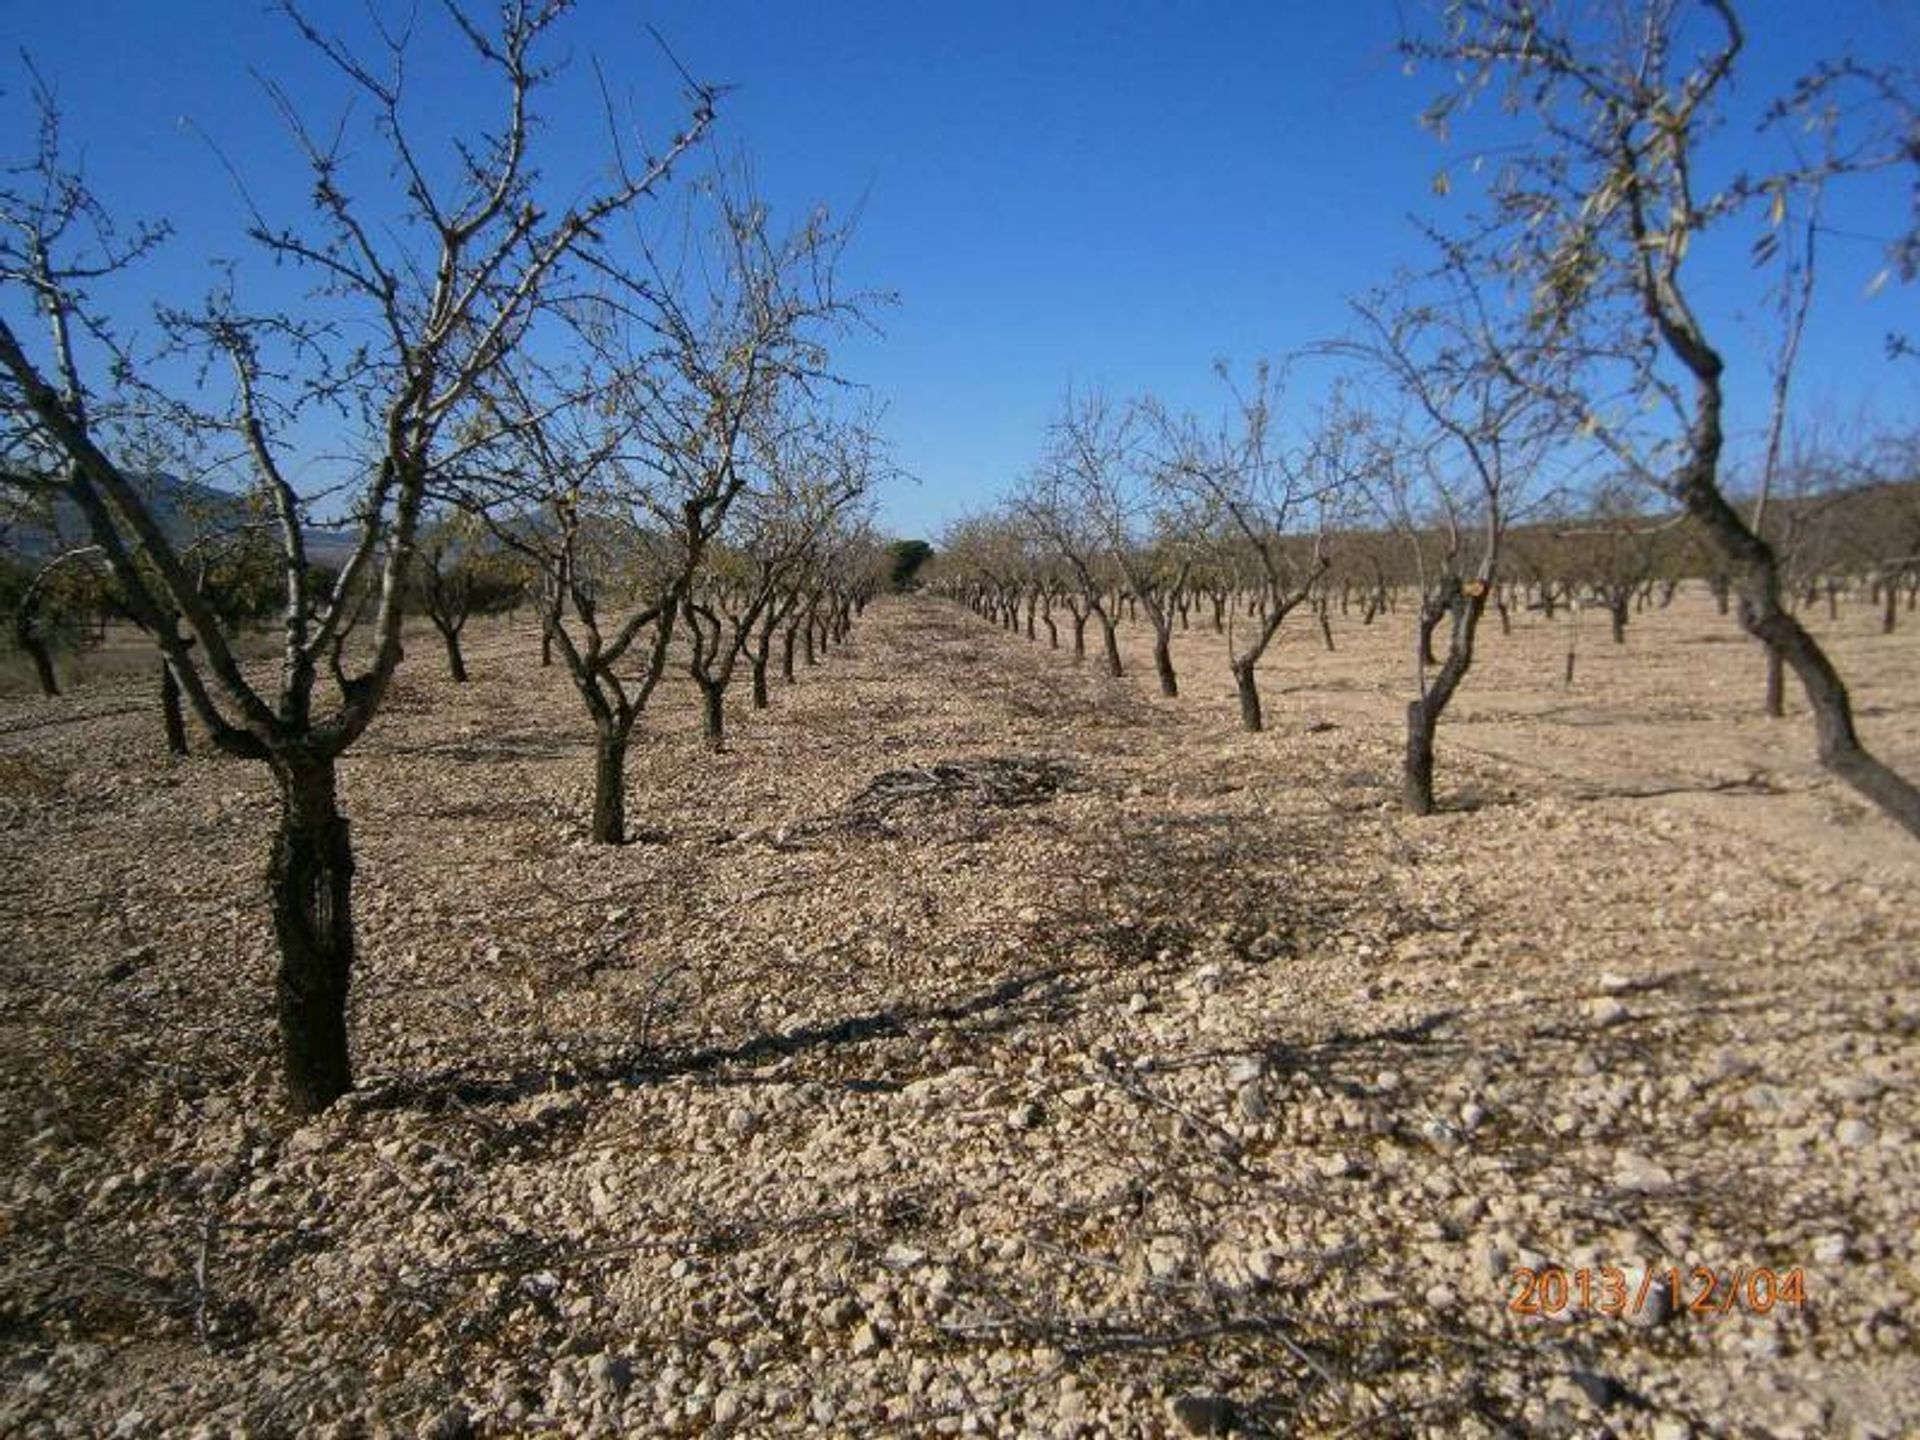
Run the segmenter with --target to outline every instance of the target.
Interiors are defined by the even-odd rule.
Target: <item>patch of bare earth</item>
[[[1637,618],[1619,650],[1589,621],[1574,688],[1559,685],[1567,622],[1524,616],[1485,653],[1440,737],[1443,816],[1409,822],[1393,806],[1407,617],[1335,619],[1336,655],[1303,625],[1265,667],[1270,732],[1238,734],[1220,638],[1197,629],[1176,637],[1186,695],[1165,702],[933,600],[886,601],[764,715],[736,710],[727,754],[700,749],[689,693],[660,696],[630,764],[632,846],[584,843],[591,759],[583,713],[524,625],[478,632],[469,687],[443,681],[424,635],[391,707],[343,769],[359,850],[358,1093],[320,1120],[290,1129],[273,1098],[269,936],[260,888],[273,797],[259,768],[206,756],[168,765],[138,684],[0,708],[0,1428],[6,1434],[1346,1434],[1895,1435],[1919,1408],[1915,1097],[1920,855],[1810,764],[1804,723],[1758,718],[1758,657],[1701,598]],[[1877,745],[1920,770],[1913,635],[1877,636],[1859,606],[1830,627]],[[1538,1316],[1515,1313],[1516,1269],[1564,1274],[1570,1294]],[[1768,1297],[1760,1273],[1800,1277],[1805,1298]],[[1607,1315],[1611,1273],[1632,1293]]]

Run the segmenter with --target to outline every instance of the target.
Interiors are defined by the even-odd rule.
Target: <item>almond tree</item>
[[[1859,739],[1846,685],[1823,648],[1784,604],[1778,556],[1724,493],[1721,476],[1728,424],[1727,362],[1698,299],[1702,237],[1756,212],[1762,236],[1785,217],[1804,170],[1795,164],[1759,178],[1726,170],[1706,139],[1723,115],[1746,39],[1732,0],[1619,0],[1597,7],[1532,0],[1456,0],[1443,6],[1440,33],[1410,41],[1409,53],[1446,67],[1450,85],[1427,112],[1430,122],[1444,128],[1480,93],[1498,93],[1513,118],[1498,122],[1500,153],[1485,192],[1489,213],[1457,246],[1463,265],[1512,287],[1522,302],[1483,335],[1482,359],[1503,378],[1552,405],[1566,427],[1604,450],[1620,468],[1681,506],[1731,579],[1741,624],[1797,676],[1807,697],[1822,765],[1913,835],[1920,837],[1920,789],[1876,758]]]
[[[762,478],[733,506],[724,542],[713,546],[704,582],[689,587],[681,601],[690,649],[688,669],[702,698],[704,734],[710,747],[719,751],[725,742],[724,700],[741,655],[750,653],[756,707],[766,706],[766,667],[772,628],[783,609],[799,603],[798,579],[822,560],[829,530],[870,492],[878,470],[877,438],[866,425],[834,425],[812,414],[801,414],[782,433],[761,442],[754,466]]]
[[[526,597],[527,575],[502,547],[492,543],[471,516],[457,511],[439,518],[423,532],[413,579],[419,607],[440,635],[446,652],[449,676],[457,684],[470,679],[460,641],[467,622],[475,615],[497,614],[515,608]]]
[[[625,842],[625,764],[634,729],[668,668],[674,633],[729,512],[754,477],[751,449],[794,394],[823,377],[826,337],[858,316],[860,300],[836,293],[833,272],[848,233],[817,210],[784,235],[773,233],[766,205],[707,186],[670,260],[636,234],[631,268],[601,265],[602,291],[575,300],[573,319],[590,358],[571,367],[522,367],[494,377],[476,459],[460,482],[460,499],[533,566],[546,607],[545,633],[559,652],[595,731],[595,768],[590,838],[603,845]]]
[[[1350,417],[1331,415],[1319,435],[1291,454],[1278,434],[1279,381],[1263,363],[1249,388],[1229,384],[1232,402],[1225,417],[1210,430],[1191,417],[1176,419],[1156,405],[1147,409],[1160,453],[1156,469],[1162,485],[1185,504],[1192,533],[1215,536],[1216,567],[1232,574],[1241,558],[1251,559],[1253,589],[1258,597],[1255,623],[1238,639],[1232,626],[1238,607],[1222,621],[1244,729],[1257,733],[1264,723],[1255,670],[1289,614],[1307,600],[1327,569],[1329,523],[1355,479]]]
[[[1143,410],[1137,405],[1114,406],[1100,396],[1077,397],[1070,394],[1052,428],[1047,466],[1065,502],[1084,523],[1135,604],[1146,613],[1153,632],[1153,656],[1160,693],[1171,698],[1179,693],[1171,652],[1175,596],[1184,589],[1193,558],[1154,510],[1157,493],[1143,442]]]
[[[1525,485],[1540,467],[1543,449],[1534,415],[1541,409],[1526,390],[1480,362],[1479,339],[1487,329],[1486,313],[1464,272],[1449,263],[1435,279],[1436,291],[1430,303],[1419,303],[1417,282],[1404,282],[1394,303],[1378,297],[1355,305],[1365,336],[1350,347],[1393,386],[1408,406],[1409,428],[1404,442],[1383,439],[1376,451],[1376,501],[1381,514],[1409,545],[1423,597],[1415,638],[1415,697],[1407,703],[1402,797],[1410,813],[1425,816],[1434,810],[1435,737],[1441,719],[1473,663],[1479,625],[1500,572],[1507,532]],[[1434,630],[1448,621],[1447,653],[1436,659],[1431,650]],[[1441,536],[1437,564],[1430,560],[1423,539],[1433,529]]]
[[[165,230],[117,231],[106,207],[64,155],[56,108],[43,90],[36,154],[0,182],[0,402],[61,458],[58,493],[82,514],[137,620],[157,637],[192,709],[216,747],[269,768],[280,795],[268,886],[280,957],[276,993],[288,1101],[298,1114],[321,1110],[352,1086],[346,1016],[354,956],[353,849],[338,797],[336,763],[375,718],[401,656],[401,622],[423,505],[479,387],[535,330],[547,298],[577,262],[596,253],[610,224],[657,188],[712,118],[707,92],[695,92],[688,125],[656,155],[557,194],[542,184],[531,157],[541,132],[536,106],[551,74],[536,58],[563,5],[506,5],[491,30],[450,3],[439,39],[457,48],[499,101],[494,130],[452,138],[452,165],[419,130],[402,91],[415,27],[378,33],[369,54],[324,31],[294,3],[280,8],[348,93],[343,122],[310,128],[283,92],[273,90],[311,179],[311,214],[289,225],[255,214],[248,236],[274,260],[307,272],[316,283],[313,315],[247,314],[229,293],[195,314],[170,313],[169,332],[225,375],[225,394],[181,398],[242,443],[277,533],[282,574],[281,661],[273,687],[244,671],[225,629],[116,452],[112,428],[98,423],[103,400],[152,380],[91,299],[102,279],[128,281]],[[307,546],[308,499],[294,481],[293,425],[320,402],[343,406],[364,432],[365,457],[352,510],[358,538],[331,589],[316,594]],[[364,638],[348,650],[361,593],[373,595]],[[42,325],[38,342],[14,322],[30,310]]]

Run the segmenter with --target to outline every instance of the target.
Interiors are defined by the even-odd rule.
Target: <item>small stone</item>
[[[1602,1027],[1609,1027],[1623,1022],[1629,1018],[1630,1012],[1626,1006],[1618,1000],[1609,996],[1590,1000],[1585,1007],[1586,1016],[1595,1024]]]
[[[423,1423],[417,1432],[418,1440],[467,1440],[472,1433],[470,1414],[465,1405],[459,1402],[455,1402]]]
[[[1673,1186],[1672,1173],[1647,1157],[1633,1152],[1622,1152],[1616,1157],[1613,1169],[1614,1182],[1625,1190],[1646,1194],[1665,1192]]]
[[[1009,1124],[1016,1129],[1026,1130],[1035,1128],[1041,1124],[1044,1117],[1041,1107],[1034,1102],[1028,1101],[1017,1105],[1008,1113]]]
[[[711,1415],[713,1422],[717,1424],[729,1424],[738,1418],[742,1408],[739,1396],[730,1389],[721,1392],[713,1401]]]
[[[1317,1157],[1315,1167],[1322,1176],[1329,1179],[1343,1178],[1352,1175],[1357,1169],[1355,1162],[1344,1153],[1336,1152]]]
[[[1844,1234],[1833,1233],[1820,1236],[1814,1239],[1811,1245],[1812,1258],[1819,1264],[1837,1264],[1845,1259],[1849,1249],[1848,1239]]]
[[[851,1341],[851,1353],[857,1358],[865,1358],[878,1352],[883,1344],[879,1333],[871,1321],[863,1322],[855,1331]]]
[[[1234,1406],[1228,1398],[1214,1394],[1191,1393],[1172,1398],[1167,1403],[1168,1415],[1181,1432],[1191,1435],[1223,1435],[1229,1433],[1234,1420]]]
[[[1874,1130],[1865,1122],[1856,1118],[1849,1118],[1842,1121],[1834,1127],[1833,1138],[1838,1145],[1848,1148],[1857,1148],[1870,1144],[1874,1138]]]
[[[632,1370],[630,1362],[625,1357],[604,1353],[594,1355],[588,1362],[587,1372],[590,1382],[602,1392],[611,1395],[622,1395],[630,1386],[632,1381]]]
[[[1598,988],[1606,995],[1616,995],[1631,989],[1634,982],[1630,977],[1614,972],[1604,972],[1597,981]]]
[[[758,1119],[752,1110],[743,1106],[736,1106],[728,1111],[725,1121],[726,1130],[735,1138],[747,1138],[758,1128]]]

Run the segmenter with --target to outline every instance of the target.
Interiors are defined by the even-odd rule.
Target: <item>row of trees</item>
[[[884,458],[870,421],[848,411],[831,371],[831,344],[874,300],[836,288],[846,231],[819,209],[783,230],[737,168],[678,178],[714,123],[714,91],[681,75],[680,111],[657,144],[608,102],[609,153],[583,174],[545,174],[536,160],[563,71],[546,56],[568,6],[504,6],[490,23],[453,4],[398,31],[370,21],[347,39],[289,0],[278,8],[345,91],[344,120],[318,125],[273,90],[310,180],[310,210],[288,221],[251,209],[245,236],[254,251],[311,282],[296,309],[248,310],[239,265],[205,302],[183,307],[150,293],[148,347],[123,341],[168,226],[119,222],[69,157],[53,95],[37,80],[32,152],[0,178],[0,488],[22,521],[66,520],[81,532],[64,568],[101,567],[117,608],[154,639],[168,679],[217,750],[267,767],[280,797],[269,868],[284,1076],[295,1112],[316,1112],[352,1086],[345,1005],[354,968],[353,843],[338,797],[337,764],[377,715],[403,654],[403,621],[419,612],[440,632],[455,679],[466,672],[459,636],[471,615],[523,603],[537,606],[546,657],[562,659],[595,736],[594,840],[625,838],[623,766],[637,723],[671,665],[684,664],[702,697],[709,739],[722,742],[726,692],[743,659],[762,706],[775,639],[809,653],[840,639],[891,563],[862,518]],[[413,51],[431,45],[466,57],[473,87],[497,100],[491,129],[427,135],[403,86]],[[245,492],[217,544],[156,501],[153,477],[163,471]],[[204,560],[217,554],[251,557],[241,614]],[[355,457],[314,478],[310,436],[324,422]],[[242,642],[245,620],[270,622],[278,663],[257,661]]]
[[[1471,667],[1480,623],[1490,604],[1503,617],[1523,576],[1545,608],[1575,597],[1603,603],[1621,640],[1633,601],[1697,566],[1767,654],[1771,710],[1790,670],[1808,695],[1822,764],[1908,830],[1920,836],[1920,792],[1861,745],[1846,687],[1796,606],[1863,573],[1889,628],[1916,575],[1911,445],[1899,447],[1894,478],[1833,500],[1813,458],[1788,455],[1788,403],[1795,357],[1814,291],[1814,244],[1824,190],[1863,172],[1914,164],[1912,76],[1847,60],[1819,67],[1765,113],[1757,145],[1791,123],[1825,141],[1819,159],[1783,144],[1779,169],[1708,176],[1721,159],[1705,139],[1722,122],[1745,35],[1731,0],[1651,0],[1594,8],[1516,0],[1450,0],[1432,31],[1406,40],[1406,56],[1447,76],[1424,119],[1444,136],[1490,94],[1501,100],[1496,140],[1471,159],[1481,209],[1453,233],[1434,233],[1435,264],[1355,303],[1353,332],[1315,353],[1345,366],[1345,390],[1283,441],[1273,380],[1264,370],[1207,426],[1144,399],[1122,406],[1070,395],[1053,425],[1042,460],[999,514],[967,521],[947,538],[947,587],[1007,623],[1062,604],[1073,618],[1076,654],[1089,617],[1099,619],[1109,667],[1120,670],[1114,618],[1125,608],[1149,623],[1161,693],[1177,693],[1170,635],[1191,591],[1212,596],[1216,614],[1248,617],[1227,648],[1248,728],[1262,723],[1253,669],[1289,614],[1373,574],[1368,619],[1410,569],[1420,598],[1403,778],[1409,809],[1431,811],[1434,731]],[[1752,497],[1737,499],[1725,465],[1729,403],[1725,360],[1697,297],[1710,245],[1744,223],[1783,324]],[[1520,530],[1544,505],[1581,495],[1579,524]],[[1363,513],[1399,537],[1406,560],[1350,534]],[[1920,240],[1911,230],[1892,246],[1902,278],[1911,278]]]

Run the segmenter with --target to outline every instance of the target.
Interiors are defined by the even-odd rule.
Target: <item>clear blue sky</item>
[[[640,111],[660,115],[662,66],[643,24],[653,24],[696,76],[736,87],[721,103],[717,144],[744,149],[774,204],[797,209],[812,198],[863,209],[848,268],[856,283],[898,291],[902,304],[878,316],[885,335],[848,344],[842,364],[883,402],[898,461],[920,479],[886,495],[882,520],[897,533],[924,534],[1001,493],[1036,456],[1048,416],[1068,384],[1211,405],[1213,360],[1248,363],[1340,332],[1347,300],[1424,254],[1408,215],[1447,218],[1430,182],[1449,157],[1415,123],[1433,82],[1404,75],[1393,49],[1400,23],[1393,4],[1267,3],[775,3],[771,0],[590,1],[563,32],[583,82],[590,53]],[[244,254],[233,184],[183,116],[218,143],[272,211],[297,217],[302,178],[251,69],[274,77],[325,116],[330,82],[281,19],[250,0],[89,0],[57,6],[5,0],[8,33],[55,84],[98,187],[121,214],[171,215],[181,230],[154,274],[178,299],[206,286],[209,254]],[[1920,363],[1885,361],[1881,337],[1896,326],[1920,331],[1920,286],[1863,298],[1882,236],[1903,218],[1904,192],[1889,182],[1836,211],[1832,241],[1804,372],[1806,404],[1839,416],[1920,414]],[[1777,0],[1750,4],[1745,93],[1758,97],[1782,85],[1808,57],[1851,43],[1869,57],[1920,57],[1920,9],[1907,0]],[[554,166],[589,166],[603,154],[599,115],[585,102],[552,123]],[[1737,396],[1758,396],[1768,338],[1759,316],[1728,316]],[[468,99],[428,60],[417,75],[423,113],[457,116]],[[255,262],[243,274],[243,295],[282,282]],[[1731,268],[1724,288],[1732,307],[1757,288]],[[6,117],[20,115],[17,70],[8,75]],[[318,16],[360,8],[312,0]]]

